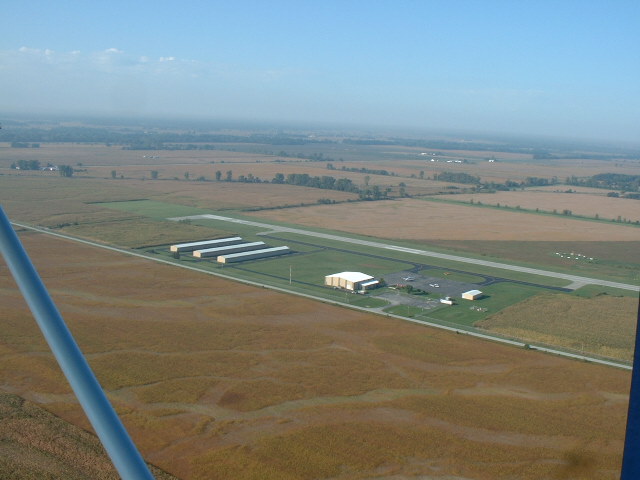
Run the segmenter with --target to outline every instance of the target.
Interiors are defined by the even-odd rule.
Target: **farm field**
[[[114,471],[111,461],[96,436],[55,416],[37,405],[12,394],[0,393],[0,436],[3,454],[0,460],[0,477],[6,479],[36,480],[57,478],[69,480],[83,480],[89,478],[97,480],[116,480],[120,477]],[[174,476],[160,470],[156,467],[150,466],[152,473],[157,480],[177,480]]]
[[[516,305],[512,305],[489,317],[478,322],[478,326],[488,330],[519,338],[528,339],[532,342],[548,342],[578,350],[587,351],[606,356],[632,361],[636,326],[634,319],[638,306],[638,299],[634,297],[620,297],[608,295],[597,295],[591,298],[546,293],[526,300]]]
[[[23,242],[84,352],[147,460],[179,478],[353,479],[380,476],[452,476],[481,479],[533,478],[618,478],[620,466],[630,373],[492,343],[240,284],[30,232],[20,232]],[[0,275],[5,321],[0,333],[3,387],[84,428],[88,427],[9,275]]]
[[[340,205],[320,205],[305,208],[252,212],[251,216],[315,227],[322,226],[326,228],[375,237],[425,241],[441,240],[542,241],[550,240],[561,241],[640,241],[640,230],[629,226],[585,221],[524,213],[487,209],[480,210],[476,207],[424,201],[415,199],[401,199],[391,201],[358,203],[345,208]]]
[[[412,248],[433,248],[452,253],[463,252],[474,257],[521,262],[532,266],[548,265],[561,271],[637,283],[640,251],[636,227],[587,221],[424,201],[410,198],[376,202],[353,202],[314,206],[283,208],[301,204],[314,204],[321,198],[342,202],[356,199],[357,194],[280,184],[203,181],[192,181],[197,173],[234,168],[234,175],[254,173],[271,176],[278,172],[304,171],[310,174],[348,175],[361,185],[367,176],[372,184],[381,181],[406,181],[408,187],[442,183],[416,178],[396,177],[327,170],[323,162],[303,162],[287,157],[283,163],[275,156],[216,151],[161,152],[160,159],[150,159],[146,152],[134,152],[151,163],[137,166],[118,163],[119,150],[93,145],[104,162],[101,166],[82,164],[88,170],[71,179],[61,178],[54,173],[38,172],[30,174],[8,170],[9,175],[0,175],[4,207],[12,218],[46,226],[61,232],[119,246],[137,248],[238,234],[261,241],[256,229],[226,222],[203,221],[178,223],[166,221],[168,217],[214,212],[245,217],[275,219],[289,225],[314,225],[321,230],[334,229],[371,237],[388,238]],[[269,283],[301,293],[311,290],[318,296],[355,305],[383,307],[384,301],[363,302],[335,292],[327,292],[321,286],[323,275],[344,269],[344,265],[381,276],[408,267],[404,262],[417,260],[399,253],[385,268],[365,257],[347,256],[347,261],[334,254],[324,256],[313,254],[282,262],[275,261],[227,270],[237,277],[261,283]],[[461,270],[547,285],[565,286],[567,282],[547,277],[535,278],[521,273],[458,265]],[[441,310],[432,316],[443,321],[467,325],[486,317],[488,313]],[[383,164],[379,150],[376,163],[339,162],[350,168],[385,167],[392,171],[402,164],[389,160]],[[110,178],[111,166],[106,165],[109,161],[119,169],[128,169],[147,178]],[[598,258],[596,263],[578,262],[555,253],[576,251]],[[165,179],[165,168],[191,172],[190,180]],[[525,297],[498,296],[487,303],[504,308],[506,297],[516,302]],[[448,268],[452,263],[432,258],[432,264]],[[30,151],[32,155],[48,154],[48,147]],[[159,180],[148,179],[153,168],[159,171]],[[205,154],[220,155],[215,165]],[[91,171],[100,169],[105,177],[91,176]],[[77,146],[81,152],[90,152],[90,146]],[[293,272],[295,282],[289,283],[288,270]],[[67,144],[57,154],[75,147]],[[165,162],[164,153],[171,155],[171,163]],[[631,200],[611,199],[630,204]],[[535,194],[527,191],[509,194]]]
[[[640,281],[640,241],[624,241],[620,242],[610,241],[597,242],[581,241],[518,241],[430,240],[429,245],[456,250],[463,254],[468,254],[503,258],[533,264],[539,264],[563,271],[572,271],[574,274],[607,278],[618,278],[636,284]],[[578,259],[570,253],[583,255],[589,258],[594,258],[593,262],[582,258]]]
[[[607,197],[606,190],[595,193],[559,193],[544,191],[533,191],[528,189],[524,191],[499,192],[488,194],[464,194],[456,195],[452,200],[464,202],[481,202],[488,205],[497,205],[514,208],[517,206],[529,210],[539,209],[545,212],[556,212],[561,213],[565,210],[570,210],[572,214],[590,217],[598,217],[604,219],[615,220],[619,217],[635,222],[640,220],[640,201],[631,199]]]
[[[265,156],[221,150],[193,151],[164,151],[160,152],[152,151],[128,150],[123,149],[119,146],[106,146],[102,144],[43,143],[37,150],[11,148],[8,143],[0,143],[0,165],[6,168],[14,161],[37,158],[42,164],[50,163],[55,164],[70,164],[79,168],[97,166],[108,166],[113,167],[139,165],[157,165],[179,163],[195,164],[216,162],[223,163],[254,161]]]

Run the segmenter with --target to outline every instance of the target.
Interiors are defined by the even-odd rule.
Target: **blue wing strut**
[[[638,349],[640,345],[640,298],[639,300],[638,320],[636,324],[636,336],[633,369],[628,411],[626,435],[621,476],[621,480],[633,480],[640,479],[640,373],[640,353]]]
[[[150,480],[154,478],[110,403],[56,307],[18,238],[1,206],[0,208],[0,249],[11,272],[62,370],[120,476],[125,480]]]

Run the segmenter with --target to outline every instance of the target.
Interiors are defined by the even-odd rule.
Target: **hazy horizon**
[[[0,47],[0,107],[6,112],[19,112],[25,116],[46,115],[139,118],[167,118],[280,124],[336,125],[443,132],[475,132],[480,135],[535,136],[602,141],[638,142],[637,127],[640,122],[640,55],[636,47],[640,42],[640,5],[632,1],[539,3],[523,5],[507,2],[361,2],[309,4],[284,1],[266,3],[245,1],[229,4],[148,2],[99,4],[27,2],[6,5],[0,21],[4,34]]]

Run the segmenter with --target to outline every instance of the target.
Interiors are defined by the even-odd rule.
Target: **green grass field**
[[[457,272],[445,270],[437,269],[425,269],[420,272],[426,276],[443,278],[449,280],[460,282],[471,283],[478,283],[484,281],[484,277],[473,275],[466,273]]]
[[[210,211],[201,209],[194,207],[175,204],[152,200],[144,199],[142,200],[110,202],[100,203],[101,206],[157,219],[163,220],[167,218],[211,213]]]
[[[484,298],[474,301],[457,299],[456,304],[452,306],[444,305],[436,309],[423,312],[418,309],[411,312],[412,316],[425,315],[432,319],[444,321],[448,323],[466,326],[472,326],[477,322],[506,308],[545,291],[541,288],[509,283],[503,283],[483,287]],[[388,309],[392,313],[401,314],[407,307],[396,307],[393,311]]]
[[[422,270],[422,274],[459,282],[474,283],[482,281],[484,276],[492,276],[511,280],[537,283],[540,287],[504,282],[483,287],[484,297],[475,302],[458,299],[456,305],[427,309],[410,303],[390,306],[384,311],[401,316],[438,322],[463,328],[473,327],[476,323],[546,291],[542,286],[565,286],[569,283],[565,280],[427,256],[363,245],[355,245],[340,241],[287,232],[269,231],[264,228],[221,220],[193,219],[182,223],[170,222],[173,227],[181,225],[185,228],[201,228],[203,232],[211,232],[212,237],[228,234],[242,236],[245,241],[263,241],[270,246],[288,245],[295,253],[281,257],[224,266],[213,260],[198,260],[185,253],[177,261],[162,247],[155,248],[150,252],[166,259],[245,281],[278,288],[335,302],[366,308],[379,308],[389,305],[388,301],[375,297],[385,290],[374,291],[371,295],[356,295],[324,287],[324,276],[343,271],[361,271],[379,278],[391,273],[409,269],[420,264],[442,267]],[[157,201],[142,200],[110,203],[104,205],[125,212],[150,218],[162,225],[167,223],[166,217],[187,216],[215,212]],[[591,297],[604,292],[614,295],[619,292],[594,286],[585,286],[573,295]],[[233,218],[256,220],[237,213],[225,211],[221,215]],[[398,245],[419,248],[426,247],[407,242],[398,242]],[[376,240],[368,237],[348,234],[351,239]],[[340,233],[316,228],[311,230],[334,234]],[[271,222],[275,226],[297,226]],[[632,296],[636,292],[625,292],[625,296]],[[480,255],[468,255],[472,257],[487,259]],[[439,252],[453,253],[438,247]],[[528,262],[527,266],[536,266]]]

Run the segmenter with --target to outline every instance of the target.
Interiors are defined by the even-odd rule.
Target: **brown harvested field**
[[[478,160],[471,163],[447,163],[446,158],[434,163],[425,159],[403,159],[391,162],[359,163],[351,162],[352,166],[370,166],[367,168],[388,168],[400,175],[408,176],[412,174],[417,176],[421,170],[425,171],[425,178],[432,178],[434,173],[449,172],[462,172],[480,177],[485,182],[492,181],[503,184],[506,180],[523,181],[528,177],[557,178],[559,182],[564,182],[566,178],[575,175],[579,177],[584,177],[602,173],[610,173],[638,175],[640,171],[640,161],[630,161],[623,163],[593,160],[554,160],[552,164],[534,161],[526,163],[522,162],[490,162],[482,160]]]
[[[41,148],[11,148],[5,143],[0,149],[0,167],[8,168],[12,163],[21,160],[39,160],[44,166],[48,162],[57,165],[70,165],[76,168],[82,168],[101,165],[113,167],[133,165],[145,165],[152,169],[154,165],[172,164],[177,162],[195,164],[229,162],[239,162],[254,161],[266,158],[275,158],[263,155],[219,150],[210,150],[202,151],[198,150],[186,151],[125,150],[118,146],[107,147],[103,144],[93,144],[41,143]]]
[[[162,222],[114,210],[92,202],[122,201],[144,198],[193,207],[211,209],[280,207],[287,204],[315,203],[321,198],[329,198],[336,201],[341,201],[355,198],[354,194],[334,191],[304,188],[290,185],[164,181],[77,179],[66,179],[58,176],[46,177],[0,176],[0,186],[3,207],[11,219],[60,229],[67,233],[118,245],[133,247],[178,242],[217,236],[217,232],[208,228],[172,222]]]
[[[367,184],[371,186],[390,187],[397,193],[397,188],[400,183],[406,184],[408,192],[413,195],[421,195],[445,192],[448,186],[453,185],[462,188],[467,186],[445,182],[438,182],[428,179],[408,178],[411,174],[418,175],[410,169],[402,169],[390,170],[403,176],[381,175],[327,169],[324,162],[296,162],[292,161],[284,163],[269,162],[261,161],[260,163],[250,162],[217,164],[213,165],[205,164],[182,164],[150,166],[131,165],[115,168],[118,178],[121,174],[127,179],[150,179],[152,170],[158,170],[158,179],[165,180],[177,179],[182,181],[187,172],[191,181],[200,178],[211,181],[215,179],[216,171],[220,171],[224,181],[227,171],[232,171],[232,177],[235,181],[243,174],[246,178],[250,175],[263,181],[269,182],[279,173],[286,175],[293,173],[298,174],[307,174],[313,177],[331,176],[337,179],[346,178],[352,181],[356,186],[363,187]],[[111,177],[112,167],[89,167],[86,171],[77,175],[81,176],[98,177],[106,179]],[[328,190],[311,189],[322,195],[331,197],[345,193]],[[350,163],[344,163],[349,168],[377,168],[370,164]],[[213,185],[220,185],[226,182],[217,182]],[[357,198],[352,193],[350,197]]]
[[[76,235],[115,245],[132,247],[172,243],[216,236],[224,234],[213,229],[173,222],[163,222],[106,208],[89,202],[139,199],[141,195],[154,196],[156,192],[144,190],[144,185],[121,182],[104,182],[93,180],[64,179],[59,177],[42,178],[0,177],[0,190],[3,194],[2,203],[3,209],[12,220],[40,225]]]
[[[628,226],[577,220],[552,216],[546,216],[461,205],[449,204],[410,199],[362,203],[348,205],[324,205],[275,211],[251,212],[252,216],[316,227],[321,227],[382,238],[416,240],[500,240],[529,241],[636,241],[640,239],[640,230]]]
[[[616,219],[620,217],[634,222],[640,219],[640,201],[631,199],[607,197],[606,190],[601,190],[597,194],[591,193],[560,193],[524,190],[526,191],[509,191],[486,194],[462,194],[452,197],[453,200],[467,202],[474,201],[489,205],[497,205],[513,207],[519,206],[526,209],[534,210],[538,208],[543,211],[550,212],[555,210],[559,213],[566,209],[570,210],[573,214],[593,217],[597,214],[601,219]]]
[[[590,194],[598,196],[604,196],[612,190],[604,189],[600,188],[562,185],[550,185],[546,186],[528,187],[527,191],[553,192],[558,193],[566,193],[567,190],[571,190],[572,193]]]
[[[470,338],[261,289],[33,233],[21,233],[21,239],[85,353],[146,459],[182,479],[257,479],[472,478],[476,479],[619,478],[630,377],[629,372],[578,362]],[[15,393],[84,428],[88,426],[7,272],[3,262],[0,266],[0,294],[4,312],[0,340],[2,391]]]
[[[545,294],[536,296],[509,307],[479,322],[476,326],[500,333],[534,342],[552,343],[558,345],[590,353],[633,361],[633,357],[638,299],[631,297],[618,297],[603,295],[587,298],[554,294]]]
[[[299,187],[290,185],[160,180],[81,179],[77,178],[0,176],[0,189],[3,205],[7,213],[23,220],[48,225],[68,222],[78,218],[81,224],[89,218],[113,220],[122,215],[95,203],[141,199],[147,199],[187,206],[214,209],[274,207],[304,203],[315,203],[321,198],[329,198],[336,201],[341,201],[358,198],[355,194],[336,191]]]
[[[116,480],[120,478],[114,471],[112,464],[97,437],[55,416],[33,403],[14,395],[0,392],[0,440],[2,444],[2,455],[0,459],[0,478],[7,479],[33,480],[52,479],[79,480],[89,479],[102,480]],[[170,480],[176,478],[151,466],[154,477],[159,480],[163,479]]]
[[[217,182],[187,182],[181,181],[151,182],[131,181],[130,186],[135,189],[137,185],[151,193],[149,199],[204,208],[215,209],[273,207],[288,205],[296,205],[301,203],[310,204],[316,203],[320,198],[329,198],[337,202],[356,199],[356,194],[330,190],[325,190],[288,185]]]

